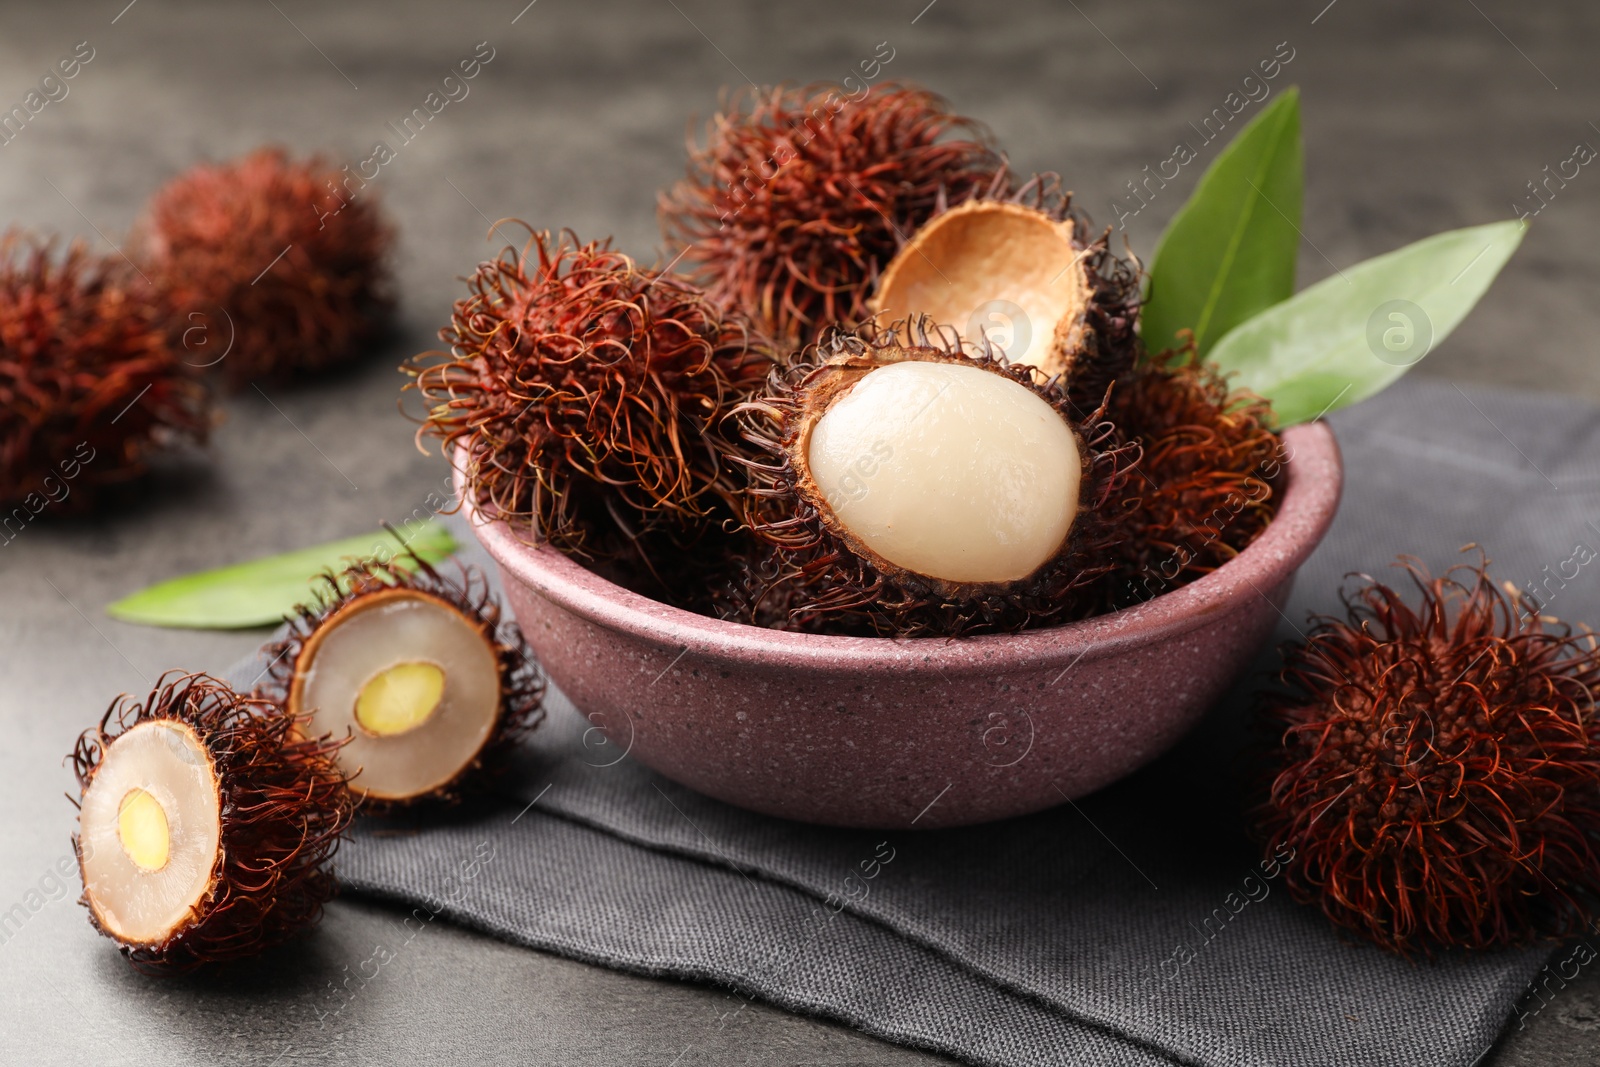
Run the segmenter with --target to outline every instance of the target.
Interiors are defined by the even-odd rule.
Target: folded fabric
[[[1257,788],[1246,752],[1250,701],[1261,674],[1246,680],[1188,739],[1156,763],[1094,796],[1033,816],[966,830],[865,832],[814,827],[752,814],[697,795],[636,764],[559,698],[496,802],[382,828],[365,824],[338,857],[347,889],[411,904],[417,923],[438,915],[522,944],[619,969],[710,982],[793,1010],[842,1020],[872,1034],[982,1064],[1414,1065],[1468,1067],[1485,1053],[1550,946],[1405,961],[1338,932],[1314,909],[1290,901],[1280,880],[1293,855],[1262,856],[1242,815]],[[1342,574],[1381,571],[1401,552],[1419,556],[1436,571],[1459,561],[1458,548],[1473,540],[1491,550],[1496,577],[1536,589],[1550,614],[1600,622],[1600,574],[1569,575],[1576,545],[1600,547],[1600,420],[1593,409],[1556,398],[1410,381],[1331,419],[1345,451],[1348,487],[1338,520],[1300,576],[1278,639],[1292,639],[1310,611],[1336,612]],[[248,680],[260,667],[242,663],[236,676]]]

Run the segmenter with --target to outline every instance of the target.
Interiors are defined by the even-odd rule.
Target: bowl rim
[[[1263,532],[1235,558],[1195,581],[1131,607],[1069,623],[1014,633],[958,637],[861,637],[789,632],[722,620],[656,601],[606,580],[550,546],[525,544],[505,521],[482,518],[465,492],[463,464],[453,461],[453,481],[477,538],[506,575],[528,586],[545,599],[588,622],[685,657],[688,651],[726,663],[771,668],[774,664],[844,672],[866,667],[890,671],[973,673],[1097,660],[1157,639],[1181,636],[1206,624],[1210,617],[1229,614],[1251,596],[1265,598],[1300,566],[1320,542],[1334,516],[1342,490],[1342,463],[1337,442],[1328,425],[1320,420],[1282,430],[1286,484],[1277,513]]]

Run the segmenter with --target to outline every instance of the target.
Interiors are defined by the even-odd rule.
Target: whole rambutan
[[[206,675],[174,672],[162,677],[141,704],[124,697],[113,703],[97,727],[83,733],[70,757],[80,786],[79,828],[74,840],[91,920],[137,967],[175,970],[252,955],[314,923],[336,886],[326,866],[353,814],[353,801],[331,757],[341,742],[295,738],[296,722],[266,702],[245,697]]]
[[[501,608],[480,571],[463,566],[459,580],[447,577],[413,554],[386,562],[367,560],[322,577],[319,602],[300,607],[285,636],[264,651],[271,665],[257,693],[285,709],[301,735],[350,738],[333,756],[367,813],[426,801],[453,802],[487,782],[511,747],[531,733],[544,717],[545,676],[514,622],[502,620]]]
[[[723,414],[762,382],[772,362],[768,345],[736,310],[724,310],[685,280],[641,268],[606,242],[579,244],[573,235],[534,234],[520,255],[509,249],[500,258],[480,265],[442,334],[451,351],[422,353],[406,367],[428,407],[417,436],[432,435],[461,450],[471,499],[481,514],[530,528],[535,537],[576,555],[602,559],[638,550],[641,538],[654,533],[693,538],[715,516],[731,516],[726,504],[739,484],[718,429]]]
[[[855,100],[824,84],[735,92],[707,125],[703,145],[690,138],[688,175],[659,201],[663,230],[668,242],[683,249],[683,262],[716,301],[747,310],[779,341],[795,348],[815,340],[830,323],[857,324],[868,317],[865,302],[874,280],[907,238],[945,203],[956,203],[1004,182],[1004,168],[985,131],[974,121],[952,114],[942,99],[919,88],[884,83]]]
[[[1346,598],[1347,619],[1321,618],[1305,641],[1286,649],[1285,691],[1268,697],[1264,720],[1274,739],[1269,796],[1257,812],[1269,848],[1293,848],[1285,882],[1296,899],[1319,905],[1331,920],[1399,953],[1451,946],[1481,947],[1570,935],[1585,927],[1600,900],[1600,730],[1594,707],[1600,692],[1600,657],[1592,633],[1576,634],[1537,613],[1534,605],[1493,585],[1481,560],[1432,579],[1414,559],[1401,561],[1421,601],[1414,607],[1374,578]]]
[[[190,363],[199,366],[216,365],[234,389],[257,380],[286,380],[353,360],[377,337],[393,304],[386,260],[394,235],[366,184],[317,157],[296,161],[280,148],[264,148],[230,162],[200,164],[167,184],[153,197],[141,226],[145,269],[162,289],[174,342],[188,346]]]
[[[837,330],[773,373],[764,393],[734,411],[746,439],[769,458],[747,464],[753,485],[743,500],[748,527],[779,551],[743,598],[757,619],[773,604],[786,605],[793,626],[867,623],[880,632],[898,635],[1008,631],[1082,615],[1088,606],[1079,596],[1113,565],[1108,543],[1118,535],[1105,510],[1127,481],[1138,447],[1117,443],[1103,407],[1078,418],[1059,382],[1032,367],[1012,366],[987,348],[970,346],[951,329],[924,319],[880,329],[869,324],[853,332]]]
[[[1196,358],[1192,347],[1147,359],[1115,385],[1110,402],[1110,418],[1122,434],[1142,447],[1138,475],[1129,482],[1117,521],[1124,534],[1113,547],[1118,567],[1105,581],[1107,607],[1121,607],[1153,597],[1217,569],[1249,545],[1271,521],[1276,510],[1276,485],[1287,457],[1275,431],[1269,402],[1251,393],[1233,390],[1212,365]]]
[[[211,421],[206,392],[168,345],[166,334],[144,291],[149,288],[123,261],[95,256],[76,241],[58,255],[54,242],[12,230],[0,237],[0,509],[24,508],[36,515],[46,506],[79,510],[93,500],[96,491],[127,482],[144,470],[150,453],[174,442],[205,440]]]

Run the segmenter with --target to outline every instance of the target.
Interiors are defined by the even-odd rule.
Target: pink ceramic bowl
[[[957,826],[1034,812],[1094,791],[1128,774],[1170,748],[1245,670],[1277,622],[1296,571],[1324,535],[1339,502],[1342,471],[1337,443],[1325,424],[1315,423],[1286,431],[1286,487],[1276,519],[1246,551],[1211,575],[1131,609],[1055,628],[953,640],[832,637],[781,632],[711,619],[653,601],[606,581],[550,548],[530,548],[502,523],[477,523],[477,536],[499,565],[511,608],[554,682],[618,749],[679,783],[747,809],[809,822],[879,828]]]

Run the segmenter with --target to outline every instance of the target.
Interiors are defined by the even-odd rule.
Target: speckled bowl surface
[[[630,757],[695,790],[755,811],[816,823],[885,828],[956,826],[1033,812],[1094,791],[1128,774],[1165,751],[1192,726],[1247,667],[1273,629],[1296,571],[1325,533],[1339,502],[1342,470],[1337,443],[1325,423],[1286,430],[1285,489],[1276,518],[1253,544],[1218,571],[1131,609],[1070,624],[1011,635],[903,640],[794,634],[715,620],[656,602],[602,579],[553,549],[529,547],[501,522],[475,522],[476,534],[499,565],[510,606],[555,684]]]

